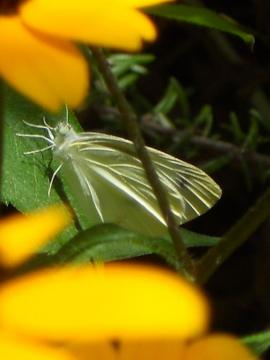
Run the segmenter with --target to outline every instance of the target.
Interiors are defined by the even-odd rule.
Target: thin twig
[[[172,128],[166,128],[156,123],[151,119],[151,115],[147,114],[143,119],[145,127],[158,133],[169,136],[173,137],[176,142],[179,137],[180,141],[188,139],[188,143],[193,145],[202,147],[213,151],[222,154],[226,154],[231,155],[232,160],[239,162],[246,160],[254,166],[260,166],[264,168],[270,167],[270,156],[259,153],[255,151],[244,150],[240,147],[231,143],[215,139],[208,138],[204,136],[194,135],[193,132],[188,129],[184,130],[180,130]],[[144,119],[147,117],[147,120]]]
[[[160,207],[163,216],[167,223],[169,233],[175,246],[175,248],[179,258],[179,264],[184,275],[191,280],[194,280],[194,268],[192,260],[186,249],[181,237],[176,220],[170,208],[166,193],[160,181],[146,147],[138,124],[137,117],[130,105],[121,91],[102,50],[97,48],[92,48],[92,51],[96,59],[99,69],[101,72],[108,88],[115,100],[122,116],[123,123],[130,138],[133,142],[138,156],[142,163],[148,180],[151,185]]]
[[[197,266],[197,272],[198,276],[197,279],[198,283],[205,283],[214,273],[221,264],[247,240],[250,236],[270,215],[270,187],[258,200],[255,205],[251,207],[235,225],[225,234],[217,245],[209,250],[201,259]]]
[[[243,147],[224,141],[195,134],[193,130],[188,128],[183,130],[181,130],[171,127],[165,127],[157,122],[154,115],[147,113],[141,117],[141,123],[145,132],[153,130],[157,133],[168,137],[172,137],[174,142],[178,142],[180,143],[187,140],[188,144],[189,144],[201,147],[215,153],[220,154],[230,155],[232,161],[242,164],[243,160],[249,162],[254,168],[260,166],[261,168],[266,169],[270,167],[270,156],[248,149],[243,149]],[[94,110],[99,116],[104,117],[109,115],[118,119],[120,115],[118,109],[108,106],[106,107],[94,106]],[[259,175],[254,172],[254,176]]]

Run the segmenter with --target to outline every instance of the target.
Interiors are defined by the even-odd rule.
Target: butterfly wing
[[[63,171],[71,170],[77,178],[80,188],[87,200],[93,224],[108,222],[116,223],[126,228],[144,233],[148,235],[161,235],[166,233],[166,223],[162,216],[156,199],[146,178],[145,173],[140,161],[137,157],[133,144],[129,141],[115,136],[97,133],[78,133],[78,138],[71,142],[68,149],[70,161],[64,162]],[[211,208],[221,195],[221,190],[213,180],[200,169],[155,149],[148,148],[159,177],[166,190],[171,207],[180,224],[190,220]]]

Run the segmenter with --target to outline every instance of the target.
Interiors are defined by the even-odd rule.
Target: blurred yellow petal
[[[87,65],[83,57],[79,51],[70,41],[57,39],[39,33],[31,32],[22,24],[17,16],[0,16],[0,46],[1,50],[0,63],[0,73],[2,77],[19,91],[41,105],[50,110],[55,111],[65,104],[71,107],[74,107],[80,104],[86,94],[88,86],[88,72]],[[48,26],[50,26],[50,20],[46,19]]]
[[[72,355],[63,350],[57,350],[42,344],[33,343],[28,340],[17,337],[6,333],[0,332],[0,359],[3,360],[77,360]]]
[[[73,354],[76,359],[81,360],[119,360],[118,344],[115,344],[111,341],[107,341],[105,342],[99,342],[85,343],[73,344],[65,347],[71,354]]]
[[[181,357],[185,346],[183,342],[179,340],[141,340],[137,341],[133,341],[97,342],[89,344],[75,344],[67,348],[80,360],[96,359],[101,360],[167,360],[165,359],[174,360],[185,360]]]
[[[18,214],[14,215],[0,221],[0,262],[6,266],[13,266],[23,261],[39,249],[41,245],[48,241],[55,235],[69,224],[71,223],[71,216],[68,210],[63,205],[58,205],[45,209],[41,210],[31,214],[26,215]]]
[[[113,0],[116,1],[125,5],[126,6],[137,8],[149,7],[150,6],[159,5],[163,3],[172,2],[176,0]]]
[[[184,345],[180,340],[159,340],[161,341],[155,340],[157,341],[153,341],[127,342],[121,343],[119,351],[120,354],[117,360],[148,360],[152,359],[157,360],[163,360],[167,359],[172,360],[184,360],[182,357]]]
[[[254,360],[257,358],[249,350],[240,343],[240,341],[233,337],[228,335],[213,335],[208,337],[207,337],[193,343],[187,347],[183,357],[184,360]]]
[[[150,267],[143,267],[123,265],[107,265],[101,269],[90,266],[71,268],[47,270],[25,276],[14,280],[2,287],[0,294],[0,322],[2,326],[13,331],[35,337],[58,340],[73,340],[84,341],[88,340],[125,338],[129,339],[152,338],[187,338],[198,335],[205,330],[208,320],[208,307],[205,299],[197,289],[173,273]]]
[[[20,7],[20,14],[26,25],[43,32],[56,36],[87,42],[95,45],[122,48],[129,50],[137,50],[141,48],[143,40],[154,40],[156,37],[156,32],[153,24],[148,18],[139,11],[125,4],[125,2],[117,0],[115,1],[98,1],[80,0],[74,1],[56,0],[30,0],[22,3]]]

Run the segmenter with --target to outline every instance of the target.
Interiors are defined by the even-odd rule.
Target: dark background
[[[155,18],[160,33],[158,41],[153,45],[146,46],[144,51],[155,55],[155,61],[148,66],[149,71],[147,75],[141,77],[137,84],[126,91],[126,95],[137,111],[147,143],[200,166],[225,156],[231,156],[231,160],[210,173],[223,189],[223,197],[215,207],[208,213],[186,225],[189,229],[209,235],[222,236],[258,199],[269,185],[270,143],[270,0],[237,1],[233,0],[210,0],[199,3],[234,19],[255,35],[256,41],[253,49],[239,38],[196,26]],[[212,326],[213,330],[228,331],[241,336],[268,329],[270,322],[270,222],[266,222],[252,236],[211,278],[206,287],[214,308]],[[168,116],[174,125],[174,129],[168,132],[161,128],[156,131],[147,122],[152,115],[148,105],[157,103],[163,95],[170,77],[176,78],[183,87],[189,100],[190,115],[183,121],[184,115],[181,107],[175,106]],[[213,121],[211,130],[207,137],[211,143],[194,144],[194,136],[202,136],[201,127],[193,129],[185,141],[178,135],[192,128],[194,119],[204,105],[209,105],[212,111]],[[93,127],[107,129],[122,136],[121,128],[101,121],[99,100],[92,100],[90,108],[80,116],[83,122],[91,114]],[[231,125],[231,117],[233,113],[242,132],[242,138],[236,135]],[[248,140],[252,123],[254,127],[252,141]],[[138,101],[138,94],[146,100],[147,105],[143,106],[143,101]],[[194,257],[200,256],[204,251],[194,251]],[[185,4],[198,4],[197,1],[186,1]],[[253,154],[260,155],[253,160]],[[220,140],[225,147],[219,146]],[[250,115],[255,112],[255,119]]]
[[[196,115],[203,105],[209,104],[213,111],[213,135],[226,142],[237,146],[240,154],[255,152],[269,156],[269,143],[270,105],[269,101],[270,81],[270,2],[266,0],[243,1],[227,0],[204,1],[205,6],[227,15],[254,31],[256,42],[253,50],[237,38],[190,25],[159,20],[160,41],[154,46],[146,50],[156,54],[156,61],[151,67],[150,75],[142,79],[139,85],[140,90],[155,103],[161,96],[170,76],[177,78],[190,94],[191,117]],[[213,326],[215,330],[230,331],[240,335],[261,331],[269,327],[270,313],[270,222],[263,225],[217,272],[211,279],[206,287],[214,305]],[[222,187],[224,194],[222,199],[212,211],[187,226],[194,230],[215,235],[223,235],[259,197],[269,185],[266,164],[251,163],[243,156],[242,160],[232,162],[212,175]],[[257,143],[251,148],[245,148],[243,143],[237,143],[228,128],[230,113],[234,111],[243,130],[247,135],[250,124],[250,113],[251,109],[256,109],[261,117],[258,127],[257,137],[266,139]],[[218,149],[201,146],[196,156],[192,162],[200,162],[220,155]],[[172,116],[175,120],[182,115],[175,110]]]

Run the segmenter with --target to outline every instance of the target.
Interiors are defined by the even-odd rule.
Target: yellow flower
[[[41,246],[49,241],[55,234],[63,229],[72,222],[71,215],[68,209],[62,205],[55,205],[46,209],[42,209],[31,214],[26,215],[18,214],[9,217],[5,219],[0,220],[0,262],[1,266],[12,267],[19,264],[38,250]]]
[[[143,40],[152,41],[156,36],[156,31],[151,21],[137,9],[139,8],[169,1],[172,0],[104,0],[100,1],[92,0],[17,0],[17,1],[0,1],[0,31],[1,35],[0,42],[1,53],[0,60],[0,75],[15,88],[39,104],[53,111],[58,110],[64,103],[73,108],[80,104],[87,92],[89,75],[87,63],[80,52],[72,41],[79,41],[95,45],[113,47],[129,50],[140,50]]]
[[[0,358],[7,360],[103,360],[163,360],[167,358],[171,360],[252,360],[256,359],[237,340],[227,335],[215,335],[201,338],[207,327],[209,310],[206,300],[199,290],[175,274],[161,269],[145,266],[119,263],[101,266],[84,265],[79,267],[71,266],[41,270],[12,279],[3,283],[0,289]],[[53,207],[47,210],[25,216],[16,216],[2,221],[0,225],[0,238],[2,258],[2,264],[16,264],[35,251],[43,242],[70,222],[70,216],[67,211],[60,207]]]
[[[110,264],[98,269],[90,265],[78,267],[44,270],[14,280],[2,288],[0,295],[0,324],[6,329],[28,337],[39,339],[55,340],[59,342],[68,341],[98,341],[112,339],[123,339],[188,338],[192,336],[201,334],[205,329],[207,324],[207,305],[205,300],[198,290],[172,273],[153,268],[133,265],[116,265]]]

